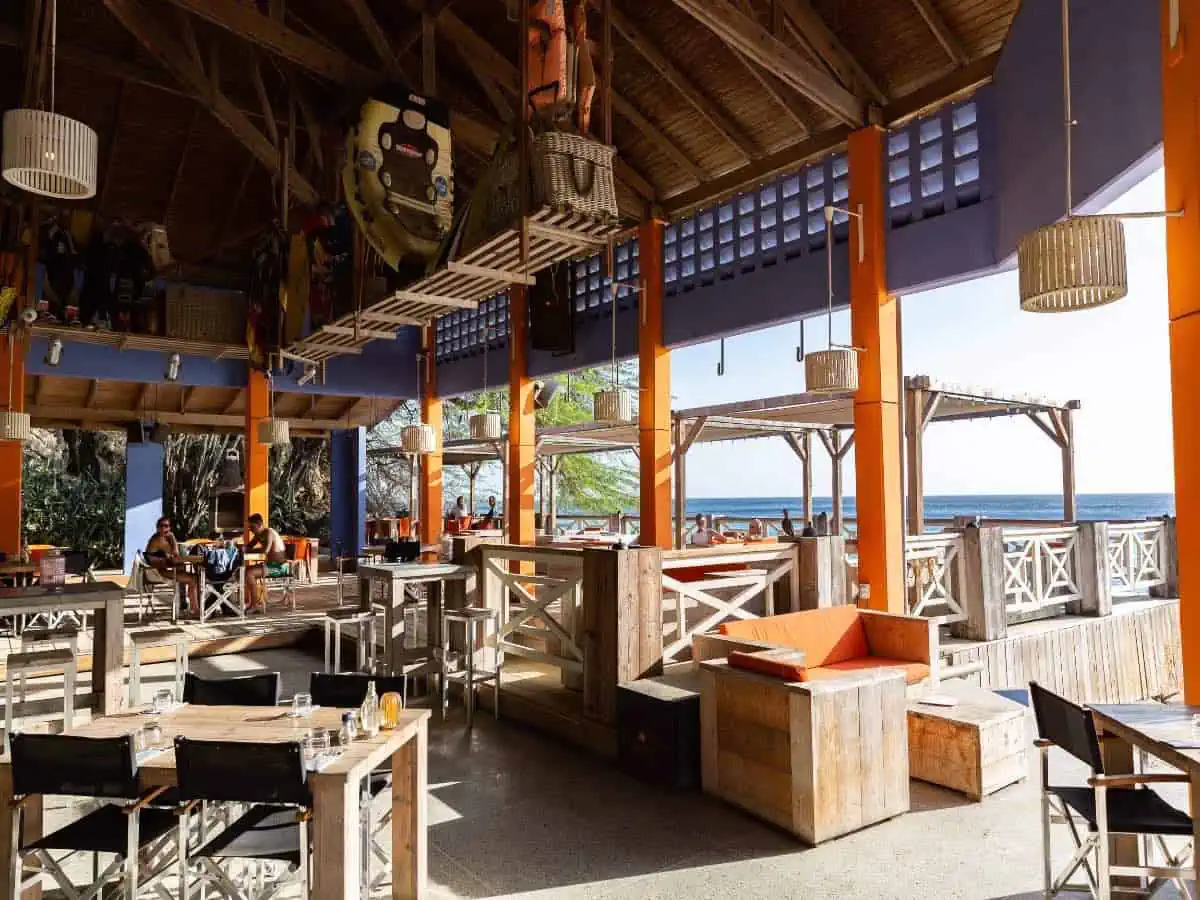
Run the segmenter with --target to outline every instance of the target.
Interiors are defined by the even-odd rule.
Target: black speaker
[[[574,352],[574,318],[570,293],[569,264],[563,263],[539,272],[536,277],[536,284],[530,288],[529,302],[530,316],[530,342],[532,349],[563,354]]]
[[[700,788],[700,699],[698,674],[689,672],[643,679],[618,685],[616,695],[618,760],[622,769],[634,777],[663,789],[679,791],[694,790]]]
[[[560,389],[559,383],[555,379],[551,379],[544,382],[535,382],[534,404],[536,409],[544,409],[548,408],[553,398]]]
[[[150,426],[146,423],[140,422],[134,422],[126,424],[127,442],[131,444],[145,443],[148,439],[148,434]]]

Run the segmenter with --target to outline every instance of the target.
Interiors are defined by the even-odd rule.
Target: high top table
[[[0,616],[18,616],[52,612],[92,611],[92,657],[93,709],[96,715],[108,715],[120,711],[123,696],[124,630],[124,587],[110,582],[74,583],[55,587],[33,586],[0,589]]]
[[[398,728],[353,743],[333,762],[308,777],[313,797],[313,863],[311,889],[312,900],[359,900],[361,854],[372,851],[360,845],[359,792],[362,780],[389,759],[392,775],[392,897],[396,899],[424,897],[427,871],[427,738],[428,710],[401,710]],[[171,713],[153,716],[143,709],[93,719],[89,724],[69,730],[68,734],[95,737],[112,737],[140,730],[149,720],[160,724],[165,751],[141,763],[138,771],[142,787],[175,786],[178,780],[173,743],[179,734],[193,739],[262,742],[299,741],[310,728],[339,729],[343,710],[328,708],[314,709],[312,716],[297,720],[283,707],[181,706]],[[12,777],[9,759],[0,757],[0,833],[12,835],[13,814]],[[12,898],[10,840],[0,841],[0,897]],[[40,796],[26,802],[24,825],[27,840],[41,834],[42,805]]]

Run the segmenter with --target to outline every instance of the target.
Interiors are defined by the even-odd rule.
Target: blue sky
[[[1126,299],[1097,310],[1052,316],[1024,313],[1019,309],[1016,270],[902,298],[904,372],[997,389],[1032,393],[1060,400],[1077,399],[1083,404],[1076,416],[1078,492],[1173,492],[1164,221],[1152,219],[1126,222],[1130,291]],[[993,493],[1058,493],[1061,489],[1060,452],[1030,421],[1024,418],[932,424],[925,441],[926,494]],[[798,326],[791,324],[727,339],[725,377],[716,376],[717,342],[672,351],[672,403],[676,409],[792,393],[803,389],[803,369],[795,360]],[[780,438],[692,447],[688,457],[688,493],[697,497],[801,495],[799,462]],[[1109,211],[1159,210],[1163,205],[1163,177],[1160,170],[1114,203]],[[824,452],[816,453],[814,494],[828,496],[831,470]],[[808,349],[824,346],[825,321],[818,317],[807,322]],[[848,339],[848,313],[835,314],[834,331],[836,340]],[[853,454],[847,472],[847,494],[853,494]]]

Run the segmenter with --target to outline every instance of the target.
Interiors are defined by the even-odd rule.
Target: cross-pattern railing
[[[1165,524],[1161,521],[1150,521],[1143,523],[1109,524],[1108,531],[1107,560],[1111,589],[1114,595],[1144,594],[1152,587],[1166,583],[1168,550]]]
[[[1078,530],[1074,525],[1041,529],[1027,528],[1007,528],[1002,531],[1004,546],[1004,589],[1006,610],[1009,614],[1035,612],[1047,607],[1057,606],[1080,599],[1079,585]]]
[[[967,619],[963,600],[964,580],[963,568],[964,560],[962,535],[957,533],[907,536],[905,550],[908,613],[935,619],[944,624]]]

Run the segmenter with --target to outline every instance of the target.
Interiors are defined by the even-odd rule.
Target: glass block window
[[[899,227],[978,201],[980,194],[980,149],[977,100],[970,98],[941,109],[889,134],[886,160],[888,200],[891,228]]]
[[[604,274],[603,257],[598,253],[593,256],[571,262],[571,294],[576,315],[592,310],[608,309],[611,297],[609,278]],[[639,244],[636,238],[632,238],[614,247],[614,264],[619,298],[631,298],[631,302],[636,302],[636,287],[640,278]],[[682,230],[674,225],[664,230],[664,271],[677,266]],[[705,240],[704,231],[698,235],[693,224],[684,243],[692,247]],[[666,240],[667,232],[672,234],[671,240]]]
[[[436,357],[439,362],[467,355],[482,350],[485,339],[490,339],[492,349],[505,343],[509,332],[508,311],[508,294],[504,292],[483,300],[476,309],[463,309],[452,312],[437,319],[435,325],[435,347]]]

